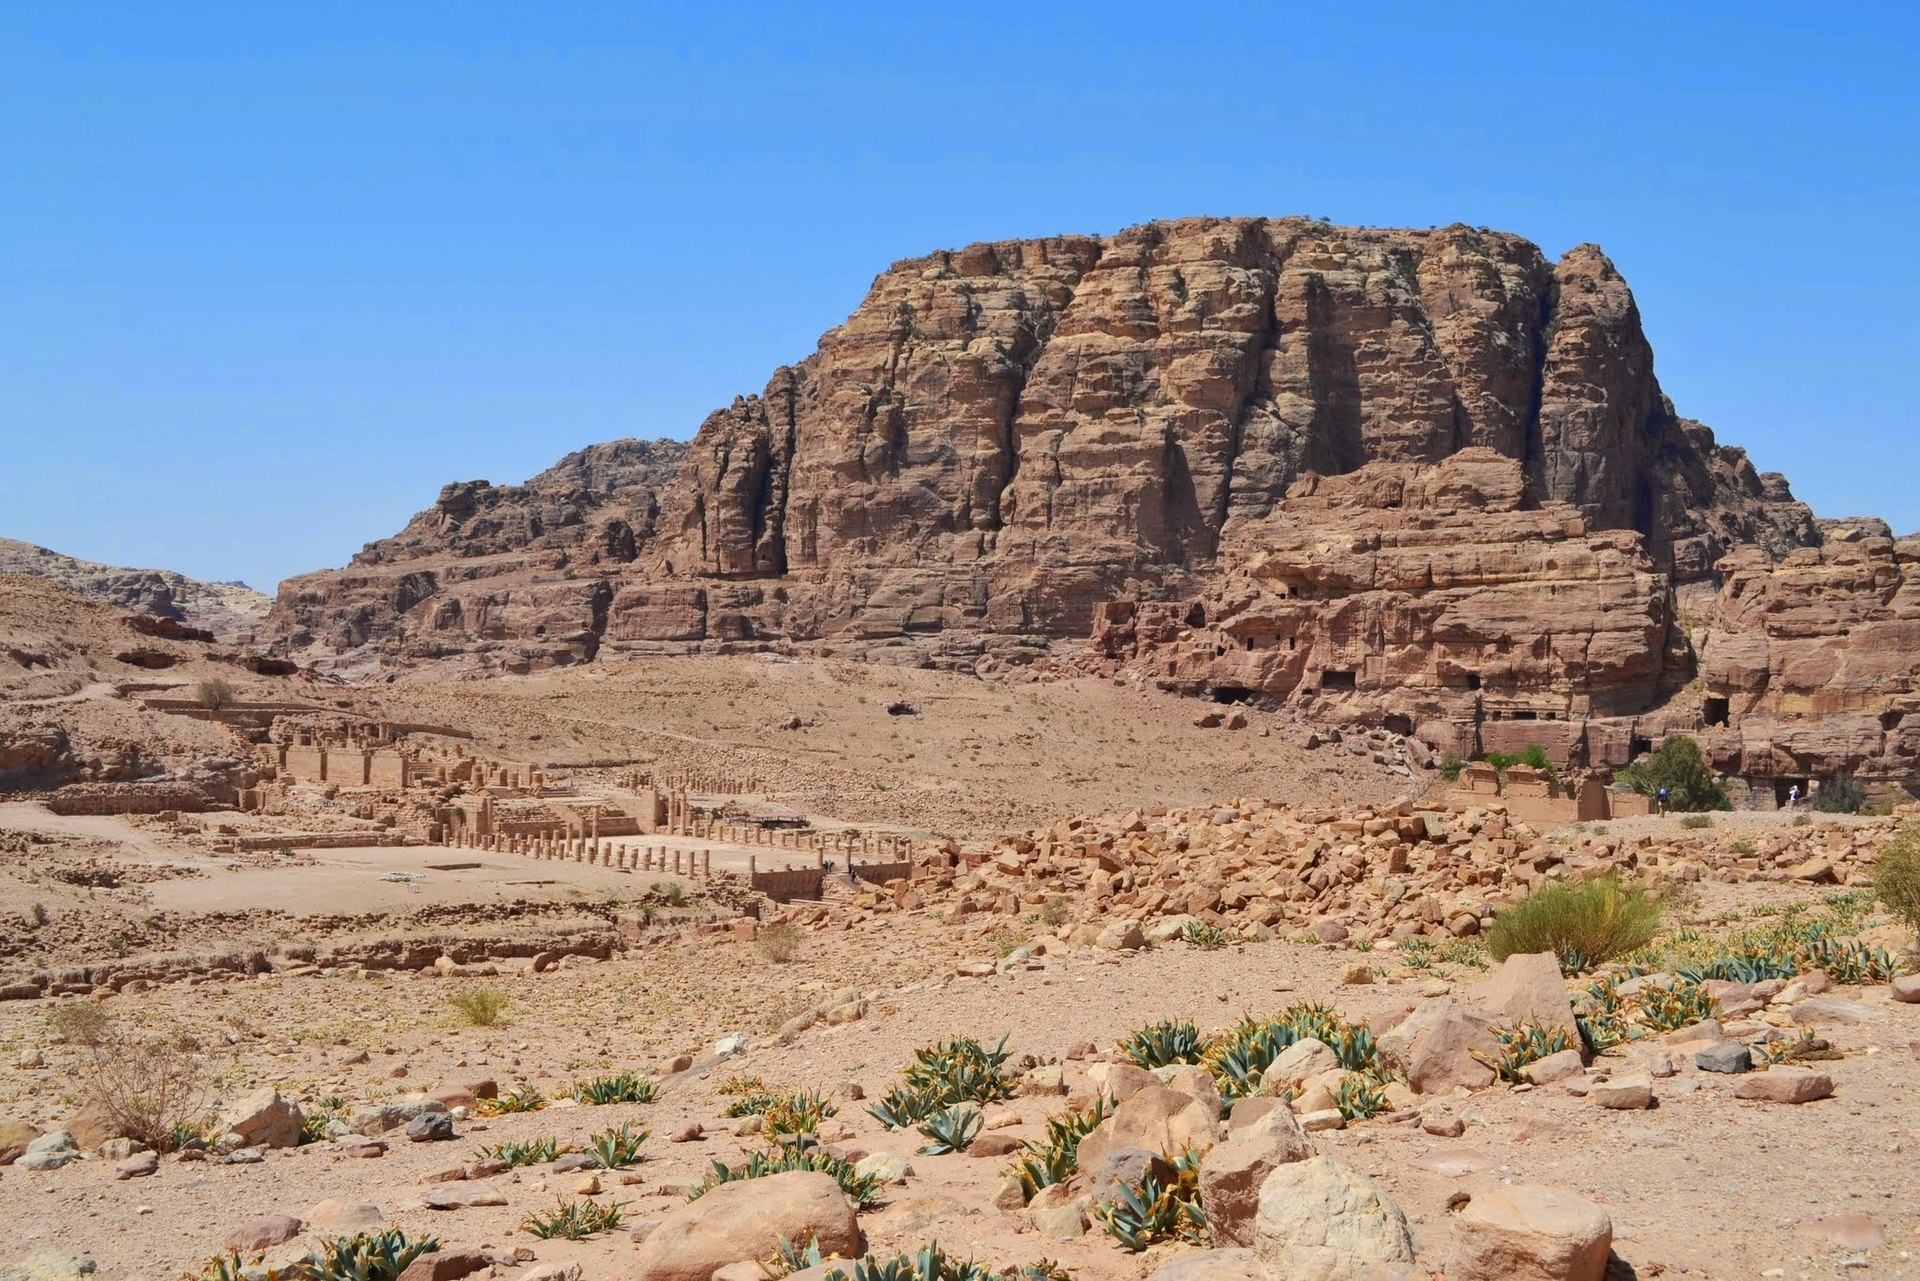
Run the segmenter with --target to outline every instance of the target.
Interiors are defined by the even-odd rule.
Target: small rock
[[[28,1143],[25,1152],[16,1162],[22,1169],[43,1171],[58,1169],[71,1162],[81,1159],[82,1154],[72,1135],[64,1130],[57,1130],[41,1136]]]
[[[445,1111],[421,1113],[406,1124],[405,1135],[411,1142],[446,1141],[455,1138],[453,1117]]]
[[[1588,1097],[1601,1107],[1616,1110],[1636,1110],[1651,1107],[1653,1099],[1652,1077],[1646,1072],[1627,1072],[1592,1084]]]
[[[1920,1004],[1920,973],[1897,977],[1890,983],[1890,995],[1894,1001],[1909,1004]]]
[[[905,1157],[891,1153],[873,1153],[855,1162],[855,1174],[862,1177],[871,1176],[883,1185],[903,1184],[915,1172]]]
[[[1858,1212],[1849,1212],[1825,1217],[1800,1224],[1795,1231],[1845,1249],[1865,1250],[1877,1248],[1886,1242],[1885,1230],[1873,1220]]]
[[[1801,1104],[1829,1097],[1834,1089],[1832,1079],[1826,1073],[1804,1068],[1774,1066],[1765,1071],[1745,1075],[1734,1087],[1734,1097],[1741,1099],[1789,1104]]]
[[[1501,1186],[1474,1194],[1458,1216],[1453,1255],[1445,1270],[1449,1281],[1602,1281],[1607,1271],[1613,1229],[1608,1215],[1590,1200],[1558,1189],[1530,1185]]]
[[[249,1221],[233,1229],[226,1237],[227,1249],[245,1254],[258,1253],[292,1239],[300,1233],[304,1225],[300,1219],[289,1215],[271,1215]]]
[[[120,1180],[151,1176],[157,1172],[159,1164],[159,1154],[151,1149],[130,1155],[120,1161],[115,1167],[115,1179]]]
[[[310,1228],[317,1231],[351,1234],[378,1229],[385,1220],[385,1214],[378,1205],[368,1202],[345,1202],[335,1199],[327,1199],[309,1208],[304,1216]]]
[[[1422,1130],[1431,1135],[1450,1138],[1459,1137],[1464,1134],[1465,1124],[1461,1117],[1449,1113],[1436,1111],[1423,1114],[1420,1122]]]
[[[453,1210],[484,1206],[507,1205],[507,1198],[498,1188],[487,1182],[463,1180],[434,1184],[425,1189],[422,1199],[428,1209]]]
[[[1726,1041],[1695,1053],[1695,1065],[1700,1071],[1725,1074],[1738,1074],[1750,1071],[1753,1065],[1751,1051],[1745,1044],[1733,1041]]]
[[[1342,965],[1340,973],[1340,982],[1344,985],[1368,985],[1374,983],[1374,974],[1370,965],[1363,961],[1352,961]]]
[[[1546,1055],[1521,1069],[1520,1075],[1525,1082],[1536,1085],[1543,1085],[1565,1080],[1580,1074],[1585,1066],[1579,1050],[1571,1048]]]
[[[1346,1125],[1346,1117],[1336,1108],[1327,1108],[1307,1112],[1299,1118],[1300,1128],[1307,1133],[1312,1133],[1344,1129]]]
[[[672,1143],[685,1143],[699,1141],[704,1138],[704,1128],[698,1121],[684,1123],[674,1128],[667,1133],[667,1140]]]

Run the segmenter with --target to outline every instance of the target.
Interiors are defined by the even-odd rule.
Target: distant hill
[[[81,596],[124,610],[167,618],[214,632],[221,640],[245,642],[261,629],[272,603],[271,598],[240,583],[215,583],[198,580],[170,570],[117,567],[83,560],[15,539],[0,538],[0,574],[19,574],[47,580]]]

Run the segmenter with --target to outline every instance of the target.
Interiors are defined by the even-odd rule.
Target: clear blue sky
[[[1587,239],[1603,243],[1637,291],[1668,394],[1827,515],[1883,514],[1903,533],[1920,528],[1920,460],[1913,409],[1920,304],[1916,30],[1910,5],[1326,5],[1261,7],[588,4],[200,4],[6,4],[0,24],[0,532],[96,559],[254,582],[334,564],[399,526],[452,478],[519,482],[574,447],[623,435],[690,435],[704,414],[810,350],[891,260],[980,239],[1110,230],[1159,216],[1303,214],[1374,225],[1486,224],[1532,237],[1553,256]]]

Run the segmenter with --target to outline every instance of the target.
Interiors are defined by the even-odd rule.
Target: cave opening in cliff
[[[1703,718],[1706,726],[1727,726],[1730,722],[1730,699],[1726,697],[1710,696],[1703,701]]]
[[[1352,670],[1336,670],[1330,669],[1322,672],[1319,687],[1324,690],[1355,690],[1357,686],[1356,672]]]
[[[1257,697],[1257,691],[1248,688],[1235,686],[1217,686],[1211,690],[1212,701],[1221,704],[1243,704],[1250,703]]]
[[[1883,730],[1890,732],[1898,728],[1903,723],[1904,713],[1899,710],[1889,710],[1882,713],[1879,718],[1880,724]]]
[[[1414,723],[1410,716],[1396,713],[1387,715],[1383,721],[1383,727],[1389,732],[1405,737],[1410,737],[1414,732]]]

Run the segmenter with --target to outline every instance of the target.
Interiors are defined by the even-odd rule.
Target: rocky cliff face
[[[689,447],[626,442],[583,452],[523,487],[452,486],[398,537],[369,547],[348,570],[289,582],[275,620],[288,642],[397,660],[504,645],[512,663],[581,661],[605,644],[624,649],[822,639],[968,662],[1022,638],[1086,635],[1097,603],[1122,592],[1180,590],[1212,570],[1224,538],[1268,514],[1301,475],[1340,475],[1374,462],[1434,464],[1466,448],[1484,448],[1519,464],[1527,504],[1567,503],[1593,528],[1637,532],[1658,570],[1695,582],[1733,545],[1756,545],[1773,557],[1818,540],[1807,510],[1703,428],[1676,416],[1660,392],[1630,291],[1599,250],[1582,245],[1554,264],[1524,239],[1459,226],[1424,232],[1339,228],[1305,220],[1207,220],[1149,224],[1116,235],[983,244],[895,264],[813,355],[707,419]]]
[[[1506,681],[1517,712],[1607,716],[1659,705],[1694,676],[1696,642],[1672,617],[1674,593],[1712,594],[1730,552],[1753,572],[1822,547],[1822,532],[1785,484],[1674,411],[1660,389],[1631,291],[1598,248],[1580,245],[1555,263],[1521,238],[1459,226],[1423,231],[1342,228],[1302,219],[1197,219],[1143,225],[1115,235],[981,244],[895,264],[813,354],[706,420],[690,444],[623,442],[586,451],[522,487],[452,486],[398,537],[371,546],[346,570],[289,581],[273,616],[283,646],[337,666],[411,665],[434,658],[515,671],[624,654],[804,644],[886,660],[986,669],[1102,627],[1103,645],[1126,607],[1165,631],[1165,602],[1220,604],[1237,580],[1268,599],[1247,608],[1317,635],[1315,660],[1387,685],[1413,679],[1426,693],[1390,710],[1359,699],[1353,714],[1461,718],[1466,664],[1447,656],[1492,647],[1505,666],[1474,658],[1481,681]],[[1308,585],[1321,521],[1339,538],[1379,533],[1354,581],[1325,590],[1368,597],[1360,616],[1336,620],[1275,593]],[[1292,697],[1308,667],[1257,648],[1244,686],[1266,697]],[[1587,634],[1541,627],[1545,582],[1596,623]],[[1443,596],[1421,578],[1433,550],[1447,550]],[[1169,679],[1200,687],[1188,654]]]

